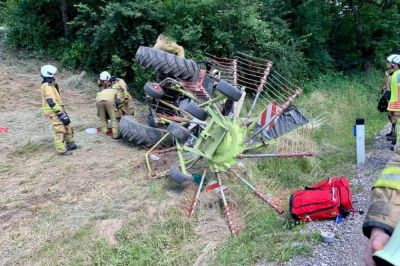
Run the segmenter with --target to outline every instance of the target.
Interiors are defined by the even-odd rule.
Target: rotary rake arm
[[[232,235],[237,236],[238,228],[234,223],[222,183],[225,175],[232,175],[241,181],[257,196],[279,213],[283,213],[283,209],[273,200],[260,192],[248,181],[232,170],[240,158],[272,158],[312,156],[314,147],[312,142],[310,129],[304,126],[308,121],[292,104],[303,91],[293,84],[272,68],[272,61],[255,58],[241,53],[232,59],[224,59],[210,56],[213,68],[219,70],[221,77],[224,81],[219,83],[224,85],[218,88],[222,95],[218,96],[211,95],[210,99],[198,106],[206,111],[208,115],[204,121],[202,129],[193,145],[188,146],[183,127],[172,126],[167,131],[175,137],[180,173],[176,171],[176,167],[171,168],[170,175],[172,180],[186,184],[193,180],[188,170],[197,163],[202,163],[203,172],[197,192],[188,211],[188,216],[193,217],[200,193],[207,173],[211,173],[216,179],[226,218]],[[222,113],[218,104],[224,99],[233,102],[234,106],[233,111],[234,115]],[[241,110],[241,102],[245,96],[249,96],[247,100],[250,104],[249,110]],[[252,154],[247,153],[249,149],[263,147],[267,150]],[[224,84],[230,81],[233,86]]]

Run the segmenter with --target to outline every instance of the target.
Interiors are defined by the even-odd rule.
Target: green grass
[[[376,111],[377,96],[382,76],[380,72],[374,71],[365,76],[346,77],[336,74],[323,76],[304,85],[305,93],[299,98],[298,105],[300,110],[313,117],[323,114],[327,122],[324,126],[316,129],[314,133],[318,151],[314,158],[298,159],[265,159],[244,161],[249,170],[248,179],[262,191],[282,200],[287,213],[279,217],[274,211],[252,195],[249,190],[237,181],[230,181],[229,191],[233,192],[240,207],[239,211],[246,225],[237,238],[228,237],[222,242],[217,243],[215,249],[208,254],[207,263],[211,265],[251,265],[258,262],[280,262],[287,261],[296,256],[311,254],[312,246],[319,241],[319,232],[305,232],[303,224],[296,224],[290,220],[287,210],[288,198],[293,191],[328,177],[345,175],[351,178],[354,174],[352,168],[355,162],[355,139],[352,134],[352,128],[358,116],[366,119],[366,142],[370,143],[373,136],[386,122],[386,116]],[[146,212],[135,214],[134,218],[126,223],[116,236],[119,242],[118,248],[113,248],[95,234],[91,227],[85,227],[71,236],[53,243],[49,243],[40,251],[48,256],[62,246],[69,259],[67,263],[77,264],[116,265],[192,265],[202,252],[205,246],[198,243],[200,238],[196,229],[198,220],[191,222],[182,215],[179,204],[163,213],[157,215],[151,223],[145,222]],[[154,180],[147,184],[147,197],[155,202],[160,204],[167,199],[166,182]],[[122,172],[117,175],[123,180],[127,173]],[[211,211],[202,209],[199,215]],[[33,150],[39,147],[27,147]],[[363,188],[356,188],[357,192]]]
[[[316,129],[314,133],[317,146],[317,153],[314,159],[286,159],[274,160],[262,159],[257,161],[254,182],[258,184],[268,184],[267,191],[273,194],[284,193],[285,189],[290,192],[328,177],[345,175],[351,178],[354,174],[352,166],[355,162],[355,140],[352,129],[357,117],[365,118],[366,124],[366,140],[367,144],[372,142],[372,138],[387,122],[386,115],[379,113],[376,109],[377,100],[382,74],[376,71],[372,71],[365,76],[349,77],[338,75],[331,75],[323,76],[304,85],[305,94],[300,97],[298,104],[300,110],[313,117],[323,114],[327,122],[323,127]],[[317,232],[300,233],[297,227],[288,229],[283,226],[286,222],[276,218],[273,211],[260,208],[252,211],[257,213],[257,219],[247,220],[247,227],[238,238],[228,240],[225,245],[220,248],[214,259],[217,264],[226,265],[247,265],[265,259],[275,261],[286,261],[295,256],[310,254],[310,243],[317,241]],[[293,233],[283,238],[275,237],[273,233],[286,233]],[[288,193],[286,205],[289,197]]]
[[[96,244],[93,260],[94,264],[107,265],[178,265],[188,265],[195,254],[184,251],[187,245],[191,242],[194,237],[193,224],[182,217],[181,213],[176,210],[169,210],[167,220],[156,222],[146,229],[138,228],[136,223],[127,224],[118,234],[118,238],[120,245],[115,250],[102,241]]]

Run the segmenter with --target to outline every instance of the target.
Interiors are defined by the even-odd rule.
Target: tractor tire
[[[146,68],[151,68],[170,77],[178,78],[187,81],[194,81],[198,80],[200,68],[194,61],[190,60],[168,53],[161,51],[161,50],[148,47],[140,46],[136,53],[135,60],[136,63]]]
[[[151,82],[147,82],[144,87],[144,91],[147,95],[152,97],[156,99],[161,99],[164,94],[164,90],[156,83]]]
[[[185,106],[184,110],[194,117],[202,121],[205,121],[208,117],[208,112],[197,105],[191,102],[190,102]]]
[[[186,186],[190,184],[193,180],[192,176],[182,173],[177,165],[173,165],[169,170],[169,175],[171,180],[178,184],[182,186]]]
[[[167,129],[169,133],[177,139],[184,143],[185,142],[190,138],[191,134],[189,130],[174,122],[173,122],[171,123],[170,123]]]
[[[119,131],[122,136],[123,140],[127,142],[136,146],[147,147],[151,147],[155,145],[168,131],[167,130],[151,127],[149,126],[144,118],[139,118],[135,116],[126,115],[122,117],[119,123]],[[165,147],[171,147],[173,144],[173,137],[171,136],[165,139],[161,144]]]
[[[228,82],[224,80],[222,80],[217,84],[216,89],[224,95],[228,97],[230,99],[236,102],[237,101],[241,98],[242,94],[242,92],[237,88]]]

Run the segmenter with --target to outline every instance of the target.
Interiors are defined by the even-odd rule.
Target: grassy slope
[[[206,244],[199,240],[201,236],[195,232],[209,229],[202,223],[207,211],[201,210],[194,223],[188,223],[173,211],[161,221],[154,224],[146,231],[135,232],[129,225],[118,235],[123,244],[116,250],[104,245],[98,245],[94,252],[94,259],[99,259],[106,264],[136,263],[144,265],[153,264],[183,264],[239,265],[252,264],[259,261],[285,261],[296,255],[307,254],[311,251],[310,243],[318,240],[318,232],[300,233],[301,225],[295,226],[287,219],[288,215],[279,218],[270,208],[266,208],[260,201],[248,194],[246,188],[231,180],[230,189],[235,192],[230,196],[241,208],[237,210],[240,217],[245,220],[246,226],[237,238],[231,238],[225,231],[226,240],[210,239]],[[322,114],[326,122],[324,126],[315,130],[315,137],[317,144],[317,156],[310,159],[292,159],[244,161],[249,170],[247,177],[263,191],[268,192],[283,202],[287,210],[287,201],[291,192],[306,185],[330,176],[346,175],[351,178],[353,174],[353,167],[355,160],[355,140],[352,134],[352,128],[356,117],[366,118],[366,138],[368,144],[372,137],[386,122],[384,114],[378,114],[375,107],[382,73],[373,71],[366,76],[350,77],[327,75],[304,85],[306,92],[299,101],[300,108],[315,117]],[[214,219],[222,216],[220,212]]]
[[[204,194],[197,215],[191,223],[180,212],[183,194],[165,180],[148,181],[142,170],[142,152],[124,146],[105,138],[91,138],[82,132],[84,128],[95,125],[96,121],[92,93],[67,90],[63,92],[71,105],[70,109],[77,132],[77,139],[84,147],[66,163],[63,158],[55,157],[52,151],[50,126],[40,115],[38,93],[37,62],[24,61],[8,61],[1,70],[3,78],[12,74],[17,87],[4,78],[0,81],[2,85],[3,99],[8,99],[6,89],[13,88],[11,95],[26,95],[18,102],[24,105],[23,111],[15,109],[11,96],[0,112],[0,123],[13,128],[10,135],[0,142],[2,150],[0,166],[1,195],[0,200],[0,228],[6,232],[0,236],[0,261],[34,264],[117,265],[181,265],[196,264],[239,265],[255,263],[259,261],[284,261],[294,256],[310,252],[309,242],[316,241],[316,234],[312,232],[306,235],[298,233],[302,226],[294,226],[288,219],[288,214],[280,217],[258,200],[248,193],[247,189],[234,180],[230,181],[228,194],[239,221],[246,224],[238,238],[231,238],[225,222],[217,198]],[[347,78],[340,76],[326,76],[304,85],[307,93],[300,98],[299,105],[313,115],[323,114],[327,122],[325,126],[316,130],[317,157],[309,159],[292,159],[244,161],[249,170],[248,177],[260,190],[276,197],[287,207],[287,199],[292,191],[303,186],[332,175],[346,175],[351,177],[354,160],[354,138],[351,133],[355,117],[365,117],[367,125],[367,142],[385,122],[385,116],[375,111],[376,97],[381,77],[380,73],[374,72],[366,77]],[[111,219],[123,220],[123,227],[117,234],[118,246],[113,248],[98,230],[100,222]],[[66,80],[70,73],[63,73],[61,81]],[[93,85],[89,80],[87,86]]]

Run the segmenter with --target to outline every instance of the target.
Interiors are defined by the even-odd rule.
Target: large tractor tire
[[[200,68],[194,61],[190,60],[168,53],[161,51],[161,50],[148,47],[140,46],[136,53],[135,60],[136,63],[146,68],[151,68],[170,77],[178,78],[183,80],[190,81],[194,81],[198,80]]]
[[[155,144],[168,132],[167,130],[151,127],[147,124],[146,120],[142,117],[138,118],[137,116],[127,116],[122,117],[119,123],[119,129],[122,136],[125,141],[136,146],[151,147]],[[173,145],[173,137],[169,136],[160,144],[165,147],[169,147]]]

